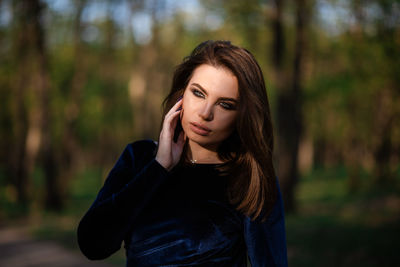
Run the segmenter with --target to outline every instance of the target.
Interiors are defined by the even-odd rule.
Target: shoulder
[[[157,142],[153,140],[149,139],[144,139],[142,140],[138,140],[127,144],[126,149],[130,150],[135,153],[139,153],[154,152],[154,151],[157,147]]]
[[[123,152],[122,157],[127,158],[129,158],[129,160],[133,161],[134,165],[140,165],[144,164],[149,161],[153,158],[155,157],[157,150],[157,142],[153,140],[149,139],[142,139],[144,140],[140,140],[132,142],[127,144]]]

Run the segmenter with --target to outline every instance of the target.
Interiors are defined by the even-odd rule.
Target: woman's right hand
[[[166,169],[169,171],[179,162],[182,152],[185,141],[185,136],[184,131],[181,131],[179,135],[176,143],[173,141],[174,133],[181,112],[182,102],[181,98],[169,111],[165,116],[162,129],[160,135],[156,157],[155,159]]]

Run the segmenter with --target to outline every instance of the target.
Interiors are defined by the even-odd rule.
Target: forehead
[[[203,64],[196,68],[193,73],[188,85],[190,86],[194,84],[200,85],[208,94],[213,95],[217,95],[221,97],[239,98],[238,81],[235,75],[228,69],[224,67],[215,67],[207,64]]]

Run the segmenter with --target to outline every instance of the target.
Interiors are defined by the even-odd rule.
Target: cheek
[[[228,114],[224,116],[221,116],[219,120],[219,125],[221,125],[221,129],[220,127],[221,132],[228,133],[232,132],[235,127],[237,115],[235,114]]]
[[[188,103],[189,101],[187,94],[187,91],[185,91],[185,92],[182,97],[183,97],[182,102],[182,109],[185,109],[187,105],[190,105],[190,103]]]
[[[190,97],[186,97],[184,96],[182,104],[182,108],[183,112],[181,114],[181,120],[187,121],[190,120],[191,113],[192,114],[194,114],[194,105],[193,101]]]

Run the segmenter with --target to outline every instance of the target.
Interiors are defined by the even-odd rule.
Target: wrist
[[[161,159],[157,157],[155,159],[162,167],[168,171],[170,171],[170,169],[171,169],[169,165],[167,164]]]

